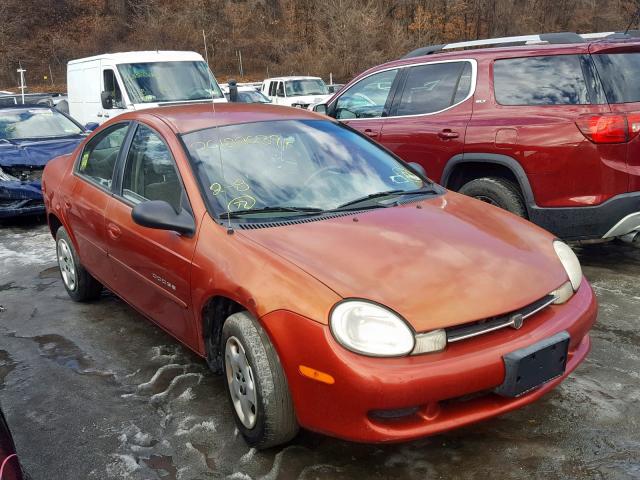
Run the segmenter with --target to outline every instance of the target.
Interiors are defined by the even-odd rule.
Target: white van
[[[101,123],[123,112],[169,104],[207,101],[226,102],[217,82],[201,55],[195,52],[175,51],[141,51],[107,54],[69,61],[67,68],[67,81],[69,114],[82,124],[95,122]]]
[[[270,78],[263,81],[261,91],[266,96],[271,99],[273,104],[297,107],[306,109],[311,105],[326,102],[331,96],[325,83],[320,77],[298,76],[284,77]]]

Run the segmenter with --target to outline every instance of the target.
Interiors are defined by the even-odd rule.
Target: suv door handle
[[[107,226],[107,231],[109,235],[112,239],[116,240],[121,236],[121,232],[120,228],[116,225],[110,222]]]
[[[451,130],[452,129],[444,129],[438,133],[438,136],[442,139],[452,139],[457,138],[459,137],[459,133]]]
[[[366,129],[363,132],[366,136],[374,138],[377,137],[378,133],[378,132],[368,128]]]

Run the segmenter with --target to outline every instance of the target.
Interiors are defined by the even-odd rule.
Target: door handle
[[[111,223],[107,225],[107,231],[109,235],[112,239],[116,240],[121,236],[121,232],[120,228],[116,225],[112,223]]]
[[[442,139],[452,139],[457,138],[459,137],[459,133],[451,130],[452,129],[444,129],[438,133],[438,136]]]
[[[364,130],[364,134],[369,137],[375,138],[378,134],[378,132],[368,128]]]

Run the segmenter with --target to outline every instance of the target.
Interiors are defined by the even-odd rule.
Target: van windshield
[[[202,61],[167,61],[158,62],[119,64],[118,68],[128,94],[132,103],[152,103],[178,101],[201,100],[224,97],[214,77],[210,74],[207,64]]]
[[[298,80],[291,80],[286,82],[286,95],[289,97],[311,95],[328,95],[328,90],[323,80],[319,79],[300,79]]]

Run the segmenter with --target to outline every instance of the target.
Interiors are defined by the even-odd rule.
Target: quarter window
[[[162,200],[167,202],[179,213],[183,195],[183,188],[178,176],[173,158],[168,148],[159,135],[149,128],[143,125],[139,125],[133,139],[127,156],[122,189],[122,196],[133,203],[139,203],[150,200]]]
[[[118,155],[128,130],[128,123],[115,125],[89,141],[82,154],[78,167],[78,173],[88,178],[94,182],[108,189],[111,188],[113,173]]]
[[[344,94],[339,97],[335,105],[335,115],[337,119],[368,118],[375,118],[383,116],[385,106],[398,70],[394,69],[385,71],[371,75],[367,77],[348,89]]]
[[[500,105],[569,105],[590,104],[589,95],[583,72],[581,56],[576,55],[555,55],[497,60],[494,65],[494,84],[496,100]]]
[[[466,98],[471,87],[471,67],[469,62],[447,62],[415,66],[409,69],[402,96],[395,115],[416,115],[434,113],[448,108]]]

